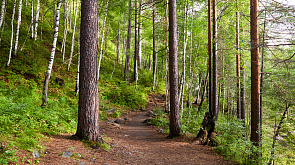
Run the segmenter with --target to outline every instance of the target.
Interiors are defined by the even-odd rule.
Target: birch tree
[[[40,0],[37,0],[36,14],[35,25],[35,37],[34,35],[35,39],[36,40],[37,40],[37,36],[38,26],[40,11]]]
[[[54,29],[53,44],[49,61],[49,63],[46,74],[44,82],[43,92],[42,105],[45,106],[47,105],[47,99],[48,87],[51,73],[53,65],[57,42],[59,25],[60,16],[60,12],[61,4],[62,0],[60,0],[57,2],[56,15],[56,20]]]
[[[22,4],[22,0],[19,0],[18,12],[18,16],[17,25],[16,31],[15,46],[15,50],[14,55],[17,56],[18,47],[19,37],[19,33],[21,21]]]
[[[0,21],[0,27],[1,29],[4,19],[5,12],[6,2],[5,4],[6,0],[2,0],[1,10]]]
[[[75,16],[73,26],[72,41],[70,56],[69,62],[68,65],[68,70],[69,70],[71,63],[72,57],[73,59],[73,54],[75,42],[75,38],[76,24],[78,9],[78,2],[79,0],[76,1],[76,5]]]
[[[31,32],[31,37],[33,40],[34,36],[34,24],[33,26],[34,22],[34,0],[31,0],[31,26],[30,24]]]
[[[13,46],[13,41],[14,35],[13,31],[14,32],[13,28],[14,30],[14,22],[13,24],[14,20],[16,5],[16,0],[14,1],[13,14],[12,12],[11,26],[11,36],[10,47],[9,56],[7,64],[8,67],[10,64],[11,58]]]
[[[100,68],[101,62],[103,55],[103,45],[104,41],[105,29],[106,20],[108,12],[108,8],[109,0],[107,0],[106,6],[105,9],[105,14],[103,26],[102,35],[101,39],[100,52],[98,64],[98,79],[99,81]]]

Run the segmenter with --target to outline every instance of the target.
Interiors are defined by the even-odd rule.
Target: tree
[[[77,131],[75,135],[80,138],[86,138],[91,141],[101,142],[102,138],[99,131],[99,109],[98,86],[98,56],[97,58],[98,50],[98,12],[98,4],[97,0],[83,0],[81,3],[81,18],[80,41],[81,45],[80,52],[80,72],[79,95],[78,118],[78,122]]]
[[[250,1],[251,5],[251,8],[250,6],[251,12],[250,11],[251,21],[251,71],[251,135],[250,139],[254,144],[255,146],[259,146],[261,141],[260,126],[260,93],[259,86],[260,88],[259,79],[259,48],[258,27],[258,0],[252,0]]]
[[[47,104],[47,99],[48,87],[51,74],[53,65],[54,59],[56,48],[57,41],[59,29],[60,11],[61,4],[62,0],[60,0],[59,2],[58,0],[56,11],[56,20],[54,29],[53,44],[49,61],[49,63],[46,74],[44,82],[43,90],[42,105],[42,106],[46,106]]]
[[[125,70],[124,74],[125,80],[126,81],[130,82],[129,81],[129,65],[130,51],[131,35],[131,20],[132,14],[131,10],[132,6],[132,1],[130,0],[129,3],[129,15],[128,22],[127,37],[126,55]]]
[[[18,16],[17,25],[16,31],[15,46],[15,50],[14,55],[17,56],[18,46],[19,39],[19,35],[21,20],[22,5],[22,0],[19,0],[18,12]]]
[[[212,106],[213,104],[212,111],[213,112],[212,114],[215,119],[217,119],[218,113],[218,86],[217,63],[217,21],[216,4],[216,0],[213,0],[213,4],[212,2],[213,8],[213,36],[212,53],[212,61],[213,65],[212,76]]]
[[[169,73],[170,93],[170,131],[169,136],[172,137],[179,136],[181,132],[180,125],[181,125],[180,120],[179,112],[178,91],[178,75],[177,54],[177,28],[176,7],[176,0],[169,0]]]
[[[236,15],[236,68],[237,84],[236,92],[237,104],[237,116],[240,120],[241,118],[241,109],[240,92],[240,59],[239,52],[240,54],[239,49],[239,14],[237,10]],[[238,10],[238,0],[236,0],[236,7]]]
[[[213,105],[212,102],[212,83],[213,85],[212,78],[212,42],[211,25],[211,0],[208,0],[208,57],[209,55],[208,62],[208,66],[209,78],[209,82],[208,99],[209,107],[209,111],[211,114],[211,115],[213,114],[212,105]]]
[[[10,49],[9,56],[7,64],[8,67],[10,64],[11,58],[13,46],[13,38],[14,34],[13,36],[13,31],[14,27],[13,29],[14,21],[13,23],[14,19],[16,4],[16,0],[15,0],[13,10],[11,22],[11,30],[12,28],[11,32],[11,36]]]

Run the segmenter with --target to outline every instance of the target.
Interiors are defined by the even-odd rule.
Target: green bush
[[[147,95],[145,91],[140,90],[140,88],[136,89],[136,86],[132,86],[130,85],[126,82],[121,82],[120,84],[116,86],[111,88],[109,92],[104,93],[107,97],[107,99],[116,104],[121,105],[127,106],[133,108],[137,108],[145,106],[145,105],[147,101]]]

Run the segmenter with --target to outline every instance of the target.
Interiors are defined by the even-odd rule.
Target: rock
[[[86,163],[82,162],[78,162],[79,165],[84,165]]]
[[[82,156],[82,155],[78,153],[77,154],[77,155],[80,159]]]
[[[107,124],[111,124],[115,122],[115,120],[113,119],[109,120],[106,121]]]
[[[158,129],[157,132],[162,133],[164,133],[163,129]]]
[[[105,113],[111,115],[116,113],[117,111],[117,110],[113,108],[114,109],[106,110]]]
[[[146,114],[146,116],[153,117],[154,116],[154,112],[152,111],[148,111]]]
[[[115,123],[121,124],[125,124],[125,120],[123,119],[117,119],[116,118]]]
[[[142,108],[139,110],[143,111],[146,111],[146,108]]]
[[[144,119],[143,123],[150,123],[152,119],[153,118],[149,118],[145,120]]]
[[[33,156],[33,158],[39,158],[40,156],[39,152],[35,149],[34,149],[32,154]]]
[[[62,155],[64,157],[69,158],[74,154],[72,152],[68,151],[64,151]]]
[[[115,127],[120,128],[120,125],[116,123],[112,123],[112,125],[117,126]]]

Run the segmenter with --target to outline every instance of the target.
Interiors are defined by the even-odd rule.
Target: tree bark
[[[127,36],[127,40],[126,55],[125,70],[125,75],[124,73],[125,81],[129,82],[129,70],[130,60],[129,62],[130,55],[130,51],[131,35],[131,20],[132,14],[131,10],[132,6],[132,1],[130,0],[129,3],[129,16],[128,23]]]
[[[213,81],[212,88],[212,102],[213,106],[212,108],[213,112],[213,116],[216,120],[217,119],[218,113],[218,83],[217,66],[217,19],[216,14],[217,16],[216,9],[216,0],[213,0],[213,4],[212,2],[213,8],[213,45],[212,58],[213,66],[212,77]]]
[[[47,105],[47,99],[48,87],[51,73],[53,65],[56,48],[56,45],[58,36],[58,32],[60,16],[60,9],[62,0],[61,0],[57,2],[56,17],[56,19],[54,31],[53,44],[50,57],[49,63],[46,74],[44,82],[43,92],[42,105],[45,106]]]
[[[5,10],[6,2],[5,4],[6,0],[2,0],[1,10],[0,21],[0,28],[1,28],[4,20]]]
[[[180,125],[181,125],[180,120],[179,112],[178,93],[178,75],[177,54],[177,27],[176,6],[176,0],[169,0],[169,70],[170,90],[170,131],[169,136],[172,137],[179,136],[181,132]]]
[[[101,41],[100,48],[100,52],[98,64],[98,79],[99,81],[100,74],[100,70],[101,62],[103,55],[103,47],[104,43],[103,45],[104,42],[105,28],[106,21],[108,12],[108,8],[109,0],[107,0],[106,6],[105,9],[105,15],[103,25],[103,27]]]
[[[14,20],[16,5],[16,0],[15,0],[13,10],[11,22],[11,36],[10,49],[9,56],[7,64],[8,67],[10,64],[11,58],[13,46],[13,40],[14,36],[13,38],[14,34],[13,36],[14,32],[13,34],[14,30],[13,31],[14,27]]]
[[[77,18],[78,14],[77,16],[78,10],[78,0],[76,2],[76,7],[74,19],[73,26],[72,41],[70,56],[70,59],[68,65],[68,70],[69,70],[71,63],[72,57],[73,59],[73,54],[75,42],[75,38],[76,24]]]
[[[102,142],[102,138],[100,134],[99,127],[99,109],[98,86],[98,65],[97,67],[98,59],[97,55],[98,51],[98,13],[98,4],[97,0],[83,0],[81,3],[81,27],[80,32],[81,36],[81,49],[80,53],[81,57],[80,62],[80,72],[79,95],[78,121],[77,131],[75,135],[80,138],[86,138],[90,141]]]
[[[260,130],[261,132],[260,123],[260,104],[259,75],[259,48],[258,27],[258,0],[251,0],[251,12],[250,10],[251,24],[251,135],[250,139],[253,143],[255,146],[259,147],[261,141]]]
[[[16,31],[15,46],[15,50],[14,55],[17,56],[18,47],[19,37],[19,33],[21,21],[22,4],[22,0],[19,0],[18,12],[18,16],[17,25]]]
[[[134,81],[137,82],[138,80],[138,50],[139,52],[138,45],[138,31],[137,27],[138,21],[138,2],[139,1],[135,0],[135,15],[134,30]]]
[[[209,55],[208,61],[209,79],[208,88],[209,86],[208,93],[209,111],[212,116],[213,114],[213,110],[212,93],[213,84],[212,79],[212,37],[211,30],[212,32],[211,25],[211,0],[208,0],[208,57]]]
[[[36,16],[35,25],[35,40],[37,40],[37,36],[38,26],[40,11],[40,0],[37,0]]]
[[[239,38],[239,14],[237,10],[236,15],[236,70],[237,82],[236,95],[237,101],[236,99],[237,103],[237,118],[241,119],[241,107],[240,102],[241,104],[240,99],[240,60],[239,41],[240,43]],[[238,0],[236,0],[236,7],[238,11]]]

